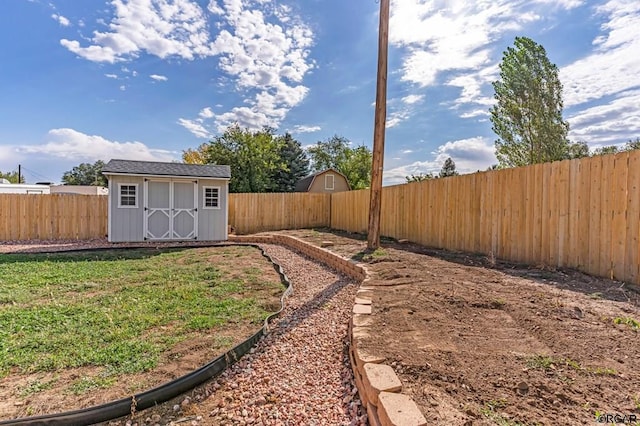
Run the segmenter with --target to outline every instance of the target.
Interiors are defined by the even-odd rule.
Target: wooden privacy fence
[[[320,227],[328,227],[330,223],[330,211],[331,195],[320,193],[239,193],[229,195],[229,225],[233,226],[237,234],[245,234],[275,230]]]
[[[64,194],[41,195],[7,194],[0,194],[0,241],[40,239],[42,240],[102,238],[106,236],[108,215],[107,196],[99,196]],[[244,234],[274,230],[319,227],[327,227],[330,223],[330,194],[294,193],[272,193],[268,194],[229,194],[229,224],[234,227],[238,234]]]
[[[609,277],[640,284],[640,150],[617,154],[466,175],[382,188],[381,234],[434,247],[480,253],[518,262],[576,268],[595,275]],[[229,194],[229,224],[240,234],[276,230],[327,226],[353,232],[366,232],[368,222],[369,190],[331,194],[293,193],[249,194]],[[43,195],[0,194],[0,240],[55,239],[84,239],[105,237],[107,230],[107,197],[63,194]]]
[[[107,233],[107,196],[100,196],[69,194],[53,194],[49,195],[41,194],[0,194],[0,241],[38,239],[43,240],[66,239],[81,239],[103,238]]]
[[[520,262],[575,268],[592,274],[640,284],[640,149],[619,154],[535,165],[526,167],[478,173],[382,188],[381,235],[412,241],[427,246],[495,255],[499,258]],[[367,227],[369,200],[368,190],[334,194],[332,199],[331,228],[363,233]]]

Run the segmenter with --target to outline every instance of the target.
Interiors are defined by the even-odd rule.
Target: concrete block
[[[357,297],[372,299],[373,297],[373,292],[372,290],[364,289],[362,287],[357,291],[356,296]]]
[[[352,322],[354,326],[359,327],[364,327],[371,326],[373,323],[373,319],[371,315],[363,314],[354,314],[352,317]]]
[[[356,366],[360,374],[364,374],[364,366],[369,363],[374,364],[378,364],[383,363],[386,359],[385,357],[372,353],[360,347],[359,343],[357,338],[353,340],[352,344]]]
[[[371,305],[355,304],[353,308],[353,313],[356,314],[366,314],[370,315],[372,312],[372,307]]]
[[[366,327],[359,326],[355,326],[352,330],[352,339],[359,339],[366,338],[370,336],[370,328]]]
[[[377,412],[381,426],[426,426],[427,422],[425,418],[414,401],[409,396],[397,393],[391,393],[382,391],[378,396]]]
[[[378,406],[378,396],[380,392],[400,392],[402,389],[402,383],[390,366],[382,364],[365,363],[364,368],[363,379],[365,390],[367,394],[367,399],[377,406]]]
[[[372,303],[371,298],[364,298],[356,296],[355,301],[356,304],[367,305],[371,305]]]

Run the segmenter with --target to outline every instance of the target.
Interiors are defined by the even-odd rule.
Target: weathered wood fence
[[[383,188],[382,201],[381,234],[434,247],[495,255],[498,258],[535,264],[576,268],[595,275],[604,276],[640,284],[640,150],[618,154],[536,165],[520,168],[485,172]],[[240,234],[274,230],[330,226],[336,229],[358,232],[366,232],[370,192],[362,190],[331,194],[231,194],[229,202],[229,223]],[[51,195],[12,195],[0,195],[0,240],[51,239],[84,239],[102,237],[106,234],[107,200],[105,196]]]

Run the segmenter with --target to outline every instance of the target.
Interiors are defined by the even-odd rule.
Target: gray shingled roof
[[[126,174],[139,175],[162,176],[196,177],[207,178],[222,178],[227,179],[231,177],[230,167],[227,165],[205,165],[163,162],[139,161],[112,159],[102,169],[103,174]]]
[[[307,192],[309,189],[314,178],[315,178],[316,174],[312,174],[296,182],[294,189],[294,192]]]

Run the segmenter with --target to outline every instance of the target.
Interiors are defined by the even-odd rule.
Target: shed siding
[[[330,193],[348,191],[349,187],[346,180],[342,175],[335,173],[331,171],[327,171],[323,173],[316,176],[310,188],[309,187],[309,192],[321,192]],[[332,190],[325,189],[325,177],[328,175],[334,175],[334,189]]]
[[[145,197],[144,190],[144,177],[132,176],[111,175],[109,181],[110,212],[109,219],[109,242],[144,242],[144,201]],[[214,179],[198,178],[197,192],[198,206],[197,218],[198,240],[205,241],[223,241],[227,239],[228,181],[223,179]],[[119,184],[137,184],[137,208],[119,208]],[[219,209],[204,209],[204,192],[203,187],[219,187]],[[188,194],[174,193],[174,197],[179,207],[187,207],[190,198]],[[186,229],[188,225],[183,217],[178,217],[175,226]],[[162,178],[152,177],[153,182],[170,182],[171,178]],[[183,185],[175,185],[174,190],[178,191]],[[175,182],[184,182],[187,180],[175,178]],[[186,188],[193,188],[191,185]],[[192,181],[197,179],[188,179]]]
[[[110,213],[109,218],[109,241],[113,242],[144,241],[143,229],[144,221],[144,206],[143,204],[144,196],[143,192],[144,188],[142,177],[130,176],[112,176],[109,180]],[[119,184],[137,184],[137,207],[119,208]]]
[[[199,240],[220,241],[227,240],[227,220],[228,198],[228,181],[219,179],[199,179],[198,186],[198,210],[199,214],[198,227]],[[219,198],[219,209],[204,209],[204,187],[220,187]]]

